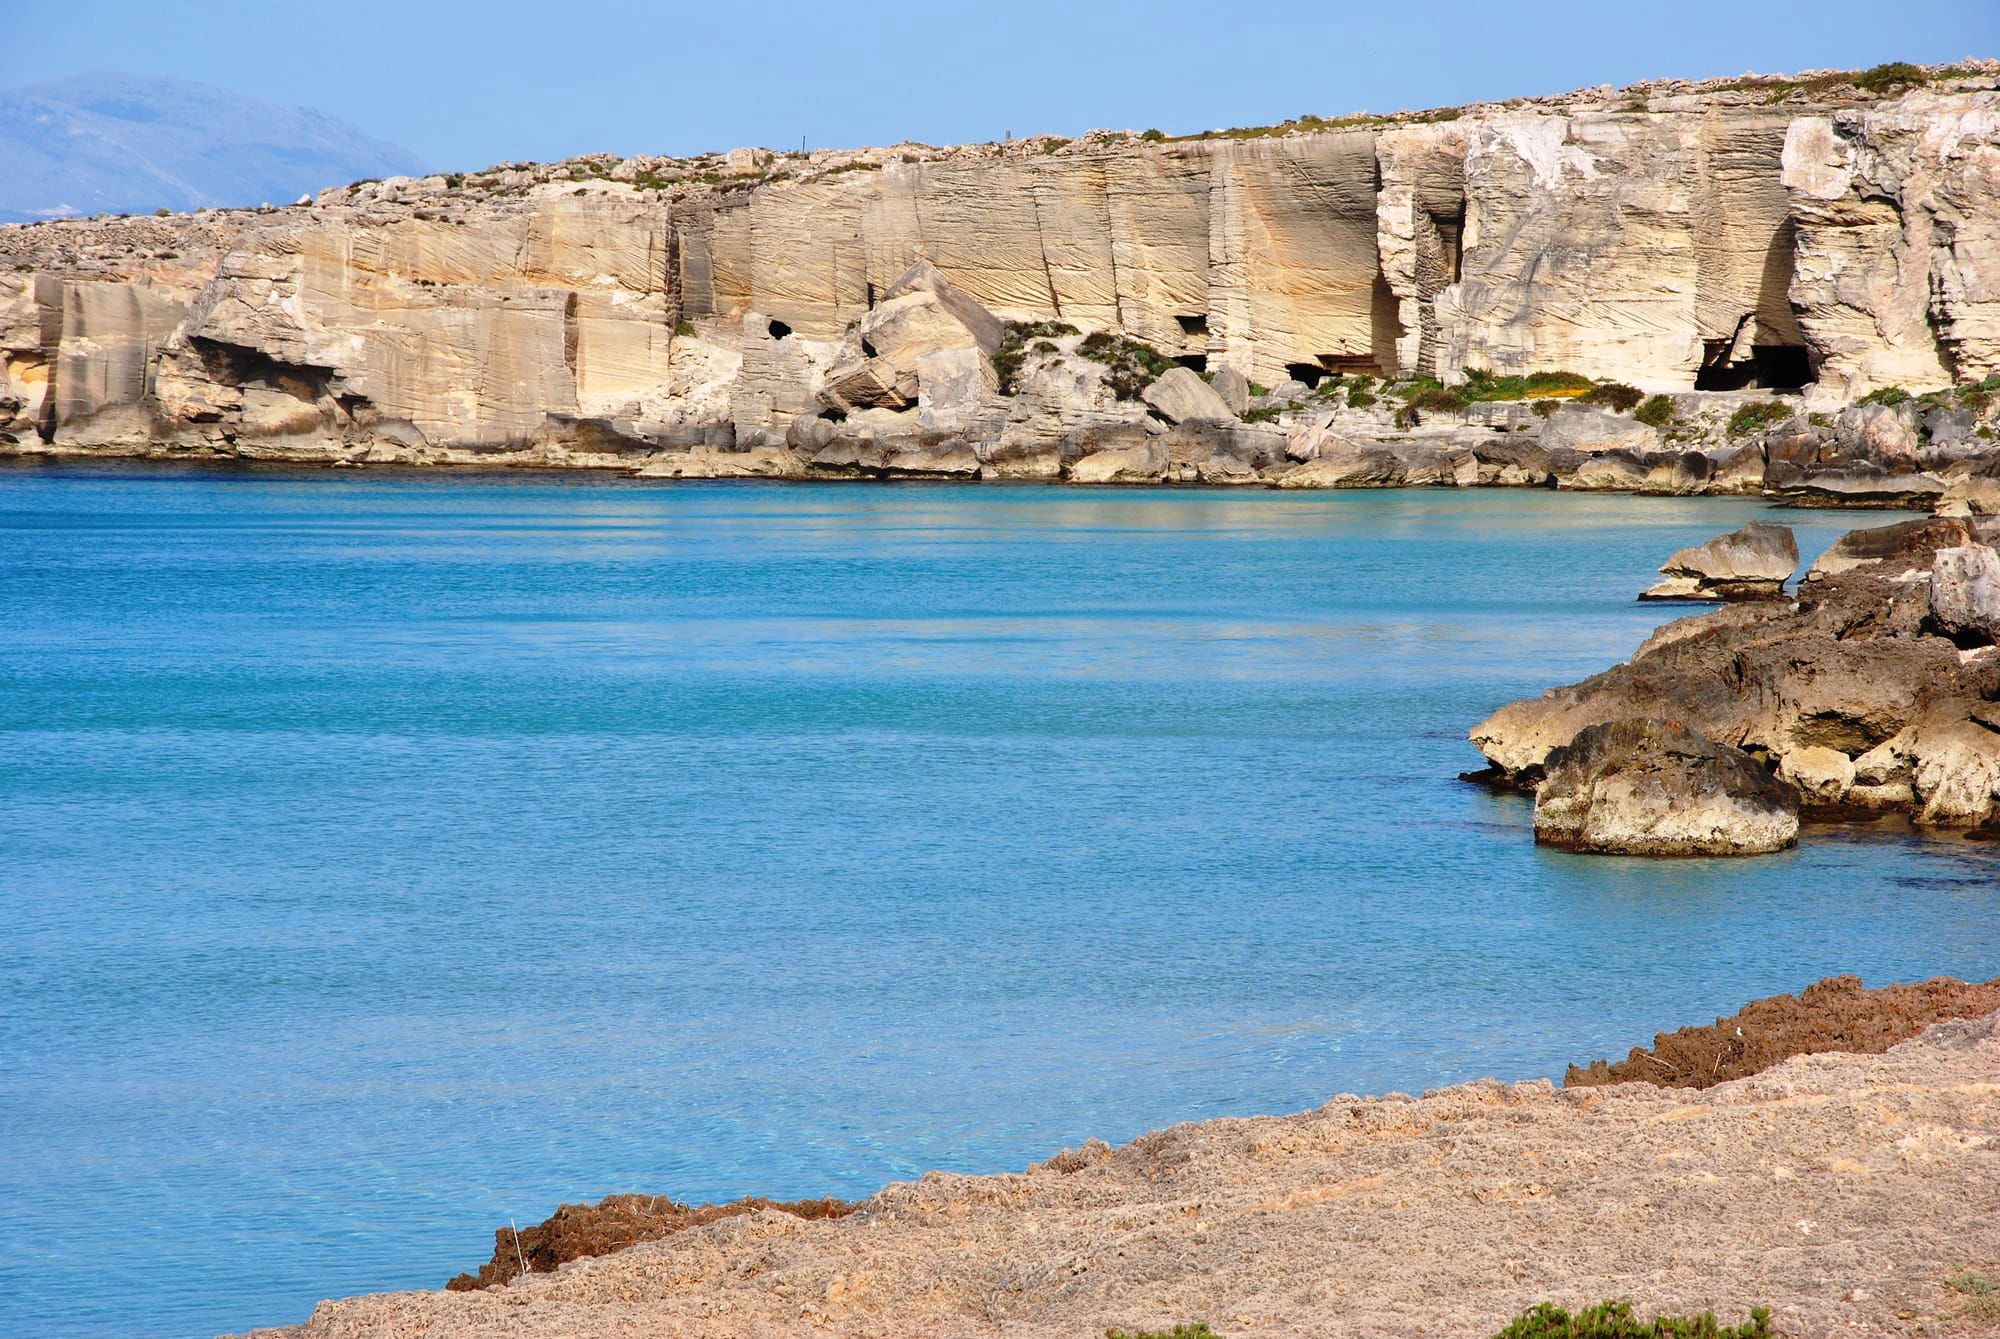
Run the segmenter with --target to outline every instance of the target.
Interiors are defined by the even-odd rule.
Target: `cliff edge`
[[[0,227],[0,429],[16,452],[210,455],[333,462],[582,464],[688,476],[866,474],[1231,482],[1543,482],[1706,491],[1763,487],[1772,419],[1755,418],[1756,459],[1736,412],[1779,390],[1805,438],[1811,414],[1884,390],[1948,399],[1820,434],[1867,469],[1909,475],[1920,447],[1943,441],[1961,458],[1991,448],[1990,402],[1950,402],[2000,369],[2000,61],[1636,87],[1382,117],[1321,118],[1179,139],[1109,132],[990,145],[571,161],[353,184],[292,208]],[[1577,380],[1542,388],[1557,399],[1599,382],[1616,388],[1605,408],[1530,415],[1532,392],[1501,409],[1420,391],[1559,370]],[[1143,395],[1177,367],[1212,383],[1216,397]],[[1627,391],[1675,397],[1657,413],[1636,417]],[[1779,463],[1820,467],[1812,443]]]

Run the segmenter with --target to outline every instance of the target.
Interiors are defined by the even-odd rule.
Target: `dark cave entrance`
[[[1328,374],[1328,369],[1321,362],[1305,363],[1288,363],[1285,368],[1288,377],[1303,384],[1309,389],[1316,388]]]
[[[792,335],[793,329],[789,324],[777,319],[771,319],[768,323],[767,329],[771,337],[778,340],[782,340]]]
[[[1732,340],[1705,340],[1706,356],[1695,378],[1694,389],[1704,391],[1734,391],[1750,389],[1796,390],[1815,382],[1815,377],[1808,350],[1804,346],[1764,345],[1754,347],[1751,360],[1730,362],[1728,356]]]
[[[1194,354],[1180,356],[1174,360],[1178,365],[1198,373],[1205,373],[1207,369],[1207,358],[1205,354]]]
[[[1184,336],[1206,335],[1208,331],[1208,322],[1205,314],[1178,314],[1174,317]]]

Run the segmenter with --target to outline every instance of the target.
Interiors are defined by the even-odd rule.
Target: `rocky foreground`
[[[1902,815],[1931,828],[2000,837],[2000,519],[1942,516],[1848,533],[1816,561],[1792,600],[1768,599],[1762,559],[1775,545],[1755,527],[1669,559],[1668,568],[1695,572],[1694,582],[1754,599],[1663,626],[1627,661],[1585,681],[1501,708],[1470,733],[1493,766],[1480,779],[1536,793],[1536,839],[1571,850],[1626,855],[1759,854],[1796,841],[1801,817],[1843,819]],[[1742,571],[1714,559],[1731,552],[1748,560]]]
[[[1805,503],[2000,506],[2000,61],[1643,85],[1425,111],[1298,120],[1183,137],[1110,131],[971,146],[585,159],[338,186],[289,208],[0,227],[0,451],[380,464],[573,466],[675,478],[960,478],[1334,487],[1518,485],[1672,492],[1770,492]]]
[[[1983,1333],[1991,1319],[1945,1284],[1956,1272],[2000,1263],[2000,1015],[1940,1024],[1881,1055],[1799,1055],[1759,1074],[1695,1091],[1640,1084],[1573,1088],[1481,1081],[1414,1097],[1342,1098],[1300,1115],[1180,1125],[1115,1150],[1094,1142],[1013,1176],[938,1175],[886,1188],[844,1218],[814,1221],[771,1210],[742,1214],[486,1291],[388,1294],[323,1303],[289,1339],[407,1336],[636,1336],[921,1335],[1069,1339],[1201,1319],[1230,1339],[1287,1336],[1490,1336],[1513,1315],[1546,1298],[1575,1306],[1614,1296],[1634,1299],[1642,1314],[1712,1310],[1733,1318],[1767,1305],[1784,1336]]]

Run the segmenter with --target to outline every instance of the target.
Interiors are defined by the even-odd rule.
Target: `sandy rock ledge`
[[[1799,1056],[1761,1074],[1693,1093],[1638,1084],[1582,1089],[1482,1081],[1412,1097],[1342,1098],[1295,1116],[1195,1123],[1144,1136],[1117,1151],[1088,1146],[1015,1176],[929,1176],[886,1188],[848,1219],[811,1223],[778,1213],[738,1217],[487,1292],[382,1294],[324,1303],[289,1339],[385,1339],[389,1336],[634,1336],[923,1335],[1067,1339],[1201,1318],[1232,1339],[1302,1336],[1489,1336],[1516,1312],[1544,1298],[1570,1305],[1627,1296],[1644,1312],[1773,1308],[1786,1336],[1958,1334],[1962,1299],[1941,1286],[1951,1269],[2000,1260],[2000,1015],[1943,1023],[1884,1054]]]

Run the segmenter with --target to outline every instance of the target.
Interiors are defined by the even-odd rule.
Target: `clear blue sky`
[[[947,143],[1106,126],[1184,131],[1359,110],[1386,111],[1669,76],[1692,77],[2000,55],[2000,0],[1608,0],[1555,4],[1524,0],[1274,4],[1016,0],[981,3],[787,3],[608,0],[55,0],[3,0],[12,80],[21,83],[101,69],[188,77],[268,100],[317,106],[411,149],[439,170],[594,151],[688,153],[739,146],[853,145],[911,139]]]

